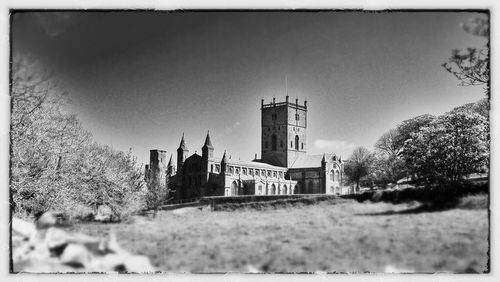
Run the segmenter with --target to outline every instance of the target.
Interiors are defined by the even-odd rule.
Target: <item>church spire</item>
[[[170,177],[173,173],[173,168],[172,157],[172,153],[171,155],[167,165],[167,173]]]
[[[184,133],[183,133],[179,147],[179,149],[186,150],[188,149],[185,143],[184,137]]]
[[[222,163],[227,163],[226,149],[225,151],[224,149],[224,153],[222,159]]]
[[[213,148],[210,137],[209,132],[208,130],[204,145],[204,147]]]
[[[324,153],[321,161],[321,165],[322,169],[325,169],[326,170],[327,163],[326,158],[327,160],[326,153]]]
[[[202,148],[202,156],[204,160],[212,160],[213,158],[213,154],[214,148],[212,145],[210,138],[209,131],[208,131],[204,145]]]
[[[184,163],[188,156],[189,151],[185,143],[184,137],[184,133],[183,133],[179,147],[177,150],[177,165],[178,183],[176,184],[181,185],[182,183],[182,179],[183,167]]]
[[[326,163],[326,153],[324,153],[321,161],[322,163]]]
[[[221,172],[223,173],[228,172],[227,165],[228,161],[226,153],[226,150],[224,150],[224,152],[221,162]]]
[[[173,165],[172,162],[172,154],[171,154],[167,167],[171,167]]]

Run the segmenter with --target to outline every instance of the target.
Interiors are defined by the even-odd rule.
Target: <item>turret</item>
[[[186,159],[188,155],[189,151],[185,143],[184,136],[184,132],[178,149],[177,150],[177,173],[178,177],[177,178],[180,182],[182,178],[182,169],[184,162]],[[179,183],[179,185],[181,184],[183,183]]]
[[[170,176],[174,174],[173,168],[172,155],[172,153],[169,160],[169,161],[167,165],[167,175]]]
[[[204,145],[202,148],[202,154],[203,160],[209,160],[213,159],[213,154],[214,148],[212,145],[209,133],[209,131],[208,130]]]
[[[327,163],[326,159],[326,155],[324,152],[321,162],[321,167],[324,169],[326,169],[326,165]]]
[[[209,172],[213,172],[213,162],[212,164],[213,158],[213,154],[214,148],[212,145],[209,132],[208,130],[205,142],[202,148],[202,167],[204,174],[205,172],[205,178],[201,181],[204,186],[209,179]],[[212,166],[211,170],[210,166]]]
[[[227,164],[228,160],[226,155],[226,151],[224,151],[224,152],[221,163],[221,172],[225,172],[224,173],[226,172]]]

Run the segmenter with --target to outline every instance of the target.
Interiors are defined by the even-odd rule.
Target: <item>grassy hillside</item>
[[[229,271],[244,272],[258,271],[273,272],[312,272],[316,271],[339,272],[363,272],[406,271],[429,272],[441,271],[460,272],[486,272],[488,243],[488,217],[486,208],[470,209],[470,203],[463,208],[442,211],[424,212],[416,204],[358,203],[350,200],[339,203],[325,202],[315,205],[298,205],[275,209],[245,210],[210,212],[189,208],[182,210],[160,212],[156,218],[137,217],[134,223],[108,224],[97,224],[91,223],[75,225],[71,229],[93,234],[115,232],[121,244],[132,252],[149,256],[159,270],[171,272],[225,272]]]

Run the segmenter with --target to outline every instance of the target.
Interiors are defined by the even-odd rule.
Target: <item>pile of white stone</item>
[[[107,238],[97,238],[78,233],[70,233],[55,227],[57,220],[53,214],[45,213],[35,224],[15,218],[12,221],[12,257],[14,272],[46,273],[91,272],[120,272],[143,273],[151,273],[155,271],[147,257],[131,254],[120,247],[112,233]]]

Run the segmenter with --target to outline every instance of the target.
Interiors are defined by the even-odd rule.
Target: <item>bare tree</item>
[[[130,152],[128,154],[94,142],[90,133],[82,125],[76,116],[66,111],[68,101],[64,91],[54,84],[49,74],[32,61],[16,57],[12,65],[10,150],[11,172],[10,182],[11,204],[14,213],[23,216],[33,216],[52,209],[64,212],[71,216],[90,212],[99,205],[109,205],[118,217],[131,213],[135,209],[142,209],[143,175],[137,168],[136,163]]]
[[[484,89],[488,99],[490,98],[489,83],[490,77],[489,54],[489,49],[486,45],[481,48],[468,48],[464,50],[453,49],[451,57],[447,60],[449,61],[442,64],[445,69],[456,77],[460,81],[460,85],[464,86],[477,85],[485,85]],[[467,32],[475,35],[488,38],[490,33],[488,20],[483,18],[474,18],[465,23],[462,24],[462,28]]]
[[[393,156],[398,154],[401,148],[398,146],[396,141],[398,137],[400,134],[398,130],[396,129],[392,129],[382,135],[378,140],[375,145],[375,150],[376,148],[377,153],[386,155],[387,156]]]
[[[356,191],[359,191],[359,185],[361,178],[366,176],[372,172],[374,160],[374,156],[369,150],[364,147],[356,147],[346,163],[344,170],[345,175],[352,181],[356,184]]]

